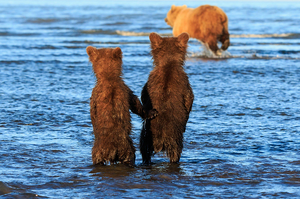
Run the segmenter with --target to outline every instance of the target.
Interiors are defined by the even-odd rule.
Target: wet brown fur
[[[129,109],[134,113],[139,115],[144,119],[150,117],[144,110],[139,100],[124,82],[121,76],[122,74],[122,52],[120,48],[111,49],[109,48],[97,49],[89,45],[86,50],[93,67],[94,72],[97,80],[90,99],[90,113],[93,126],[93,130],[95,137],[94,145],[92,149],[92,156],[93,164],[104,164],[121,162],[125,164],[134,165],[135,163],[135,148],[130,137],[131,127],[131,119]]]
[[[150,74],[147,82],[143,88],[141,98],[143,105],[146,110],[156,109],[159,114],[155,119],[143,121],[144,123],[140,139],[140,149],[143,159],[143,163],[148,164],[151,162],[151,157],[155,151],[155,153],[162,151],[165,151],[171,162],[179,162],[183,147],[183,136],[192,106],[194,96],[189,82],[188,77],[183,68],[186,55],[187,45],[189,37],[185,32],[177,37],[163,38],[155,33],[151,33],[150,37],[154,67]]]
[[[204,43],[208,44],[209,48],[217,55],[221,53],[217,44],[219,40],[222,44],[221,50],[225,50],[229,47],[230,43],[228,28],[228,20],[227,16],[222,9],[216,6],[204,5],[198,7],[194,9],[192,8],[187,8],[187,5],[181,6],[175,6],[173,5],[167,14],[167,16],[165,19],[166,23],[172,27],[173,27],[173,35],[177,36],[184,32],[188,33],[190,37],[198,39]]]

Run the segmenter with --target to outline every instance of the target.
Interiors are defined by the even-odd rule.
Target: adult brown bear
[[[217,44],[219,40],[222,44],[221,49],[226,51],[230,44],[228,28],[228,20],[227,16],[222,9],[216,6],[205,5],[194,8],[189,8],[188,9],[186,5],[180,6],[173,5],[167,14],[167,16],[164,21],[173,28],[173,36],[177,36],[184,32],[188,33],[190,37],[195,38],[199,40],[208,46],[213,51],[215,55],[221,55],[221,52]]]
[[[124,82],[121,76],[122,74],[122,50],[118,47],[114,49],[108,48],[97,49],[89,45],[86,50],[90,60],[93,66],[93,70],[97,79],[95,87],[93,89],[90,101],[90,112],[95,138],[94,145],[92,151],[92,156],[93,164],[102,164],[115,163],[119,162],[130,165],[135,165],[135,148],[130,137],[131,127],[131,119],[129,110],[145,119],[155,117],[157,111],[153,110],[145,112],[139,100]]]
[[[143,88],[141,98],[145,110],[157,109],[158,113],[157,117],[152,120],[146,120],[145,119],[140,138],[140,150],[142,155],[143,163],[147,164],[151,163],[151,157],[155,151],[155,153],[162,151],[165,151],[171,162],[179,162],[183,147],[183,136],[192,106],[194,96],[189,82],[188,77],[183,68],[187,50],[187,44],[189,37],[187,33],[183,33],[177,37],[162,38],[157,33],[151,33],[149,37],[151,42],[152,54],[154,62],[154,68],[150,74],[147,82]]]

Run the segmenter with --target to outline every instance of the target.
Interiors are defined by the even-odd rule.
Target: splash
[[[218,55],[215,55],[210,49],[207,44],[200,41],[201,45],[202,44],[200,48],[201,50],[201,52],[193,52],[189,53],[189,57],[207,58],[212,59],[222,59],[233,58],[233,57],[228,51],[224,51],[220,49],[218,52]]]

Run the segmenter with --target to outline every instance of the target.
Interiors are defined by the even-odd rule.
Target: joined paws
[[[153,110],[148,111],[148,114],[146,119],[153,119],[158,115],[158,111],[155,109],[151,109]]]

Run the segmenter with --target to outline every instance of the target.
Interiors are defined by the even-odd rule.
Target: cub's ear
[[[90,57],[90,61],[91,59],[92,61],[97,53],[97,49],[95,47],[89,46],[86,48],[86,51],[88,55]]]
[[[184,32],[185,33],[180,34],[177,38],[177,39],[179,42],[181,46],[185,46],[188,42],[189,38],[189,35],[188,34]]]
[[[152,32],[151,34],[150,32],[149,38],[151,42],[151,47],[152,49],[156,49],[161,43],[163,40],[162,36],[161,38],[157,33]]]
[[[177,7],[174,5],[173,5],[171,6],[171,10],[173,10]]]
[[[187,8],[187,5],[183,5],[182,8]]]
[[[122,58],[122,53],[121,48],[117,47],[113,50],[113,56],[116,58]]]

